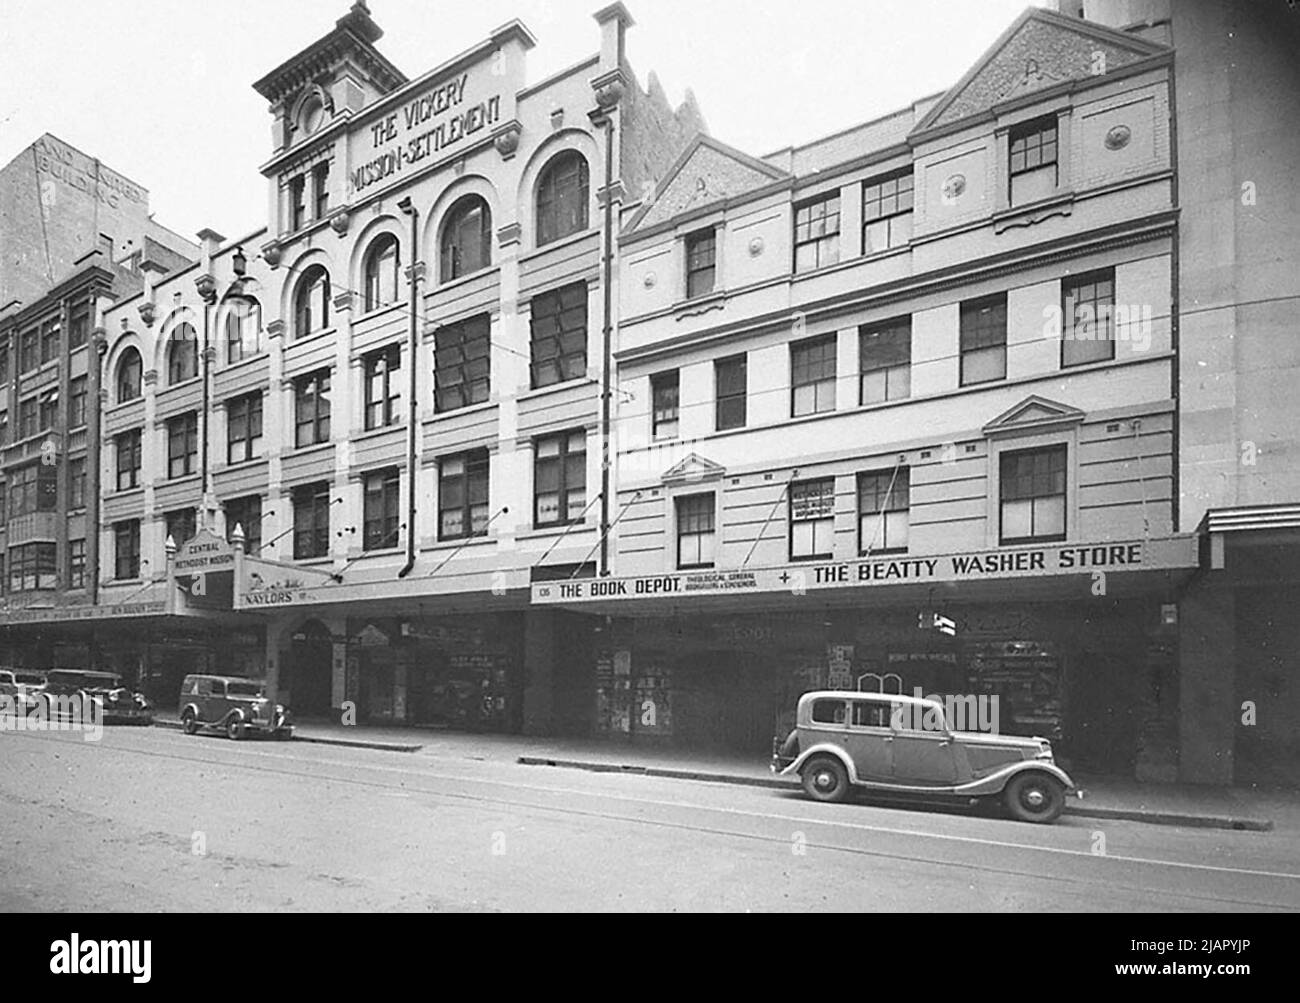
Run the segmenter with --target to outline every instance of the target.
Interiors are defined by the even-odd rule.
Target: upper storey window
[[[364,310],[368,312],[396,303],[398,299],[400,266],[400,252],[398,239],[393,234],[382,234],[372,243],[366,255],[364,267]]]
[[[443,227],[440,245],[440,276],[442,282],[447,282],[489,267],[491,263],[491,212],[485,200],[478,195],[469,195],[458,200],[449,211]]]
[[[174,385],[198,376],[198,365],[197,338],[194,328],[188,324],[181,324],[171,336],[168,347],[167,360],[168,386]]]
[[[840,196],[836,193],[829,196],[797,206],[795,210],[795,272],[806,272],[839,262],[840,208]]]
[[[306,178],[303,174],[290,180],[288,188],[289,200],[289,231],[296,231],[304,226],[306,222]]]
[[[686,238],[686,274],[687,298],[691,299],[712,293],[716,286],[716,231],[711,228],[691,235]]]
[[[117,367],[116,388],[116,399],[119,404],[135,400],[142,396],[142,361],[138,350],[129,346],[123,353]]]
[[[911,241],[914,198],[914,177],[912,168],[869,180],[863,188],[864,253],[869,254],[905,245]]]
[[[1058,185],[1058,122],[1054,115],[1018,125],[1009,132],[1009,144],[1010,201],[1012,205],[1027,203],[1051,195]]]
[[[299,280],[294,296],[294,338],[300,339],[329,327],[329,301],[330,279],[327,271],[322,265],[313,265],[307,269]]]
[[[537,245],[542,246],[586,229],[589,224],[589,170],[585,158],[575,151],[568,151],[555,157],[544,170],[538,182],[537,199]]]

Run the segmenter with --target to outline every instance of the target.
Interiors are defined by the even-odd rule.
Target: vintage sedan
[[[184,731],[191,736],[203,728],[220,729],[232,740],[238,740],[248,735],[261,734],[284,740],[292,738],[293,726],[289,713],[280,703],[272,707],[265,693],[266,685],[264,681],[239,677],[194,674],[185,677],[181,688],[179,714]]]
[[[24,682],[24,673],[9,669],[0,669],[0,698],[8,698],[8,705],[12,713],[25,715],[36,706],[39,687]],[[42,676],[41,687],[45,683]],[[4,702],[0,702],[0,707],[4,706]]]
[[[854,788],[865,793],[970,804],[985,799],[998,799],[1012,817],[1026,822],[1051,823],[1063,812],[1068,794],[1083,796],[1069,776],[1055,764],[1050,743],[1046,739],[950,731],[942,702],[901,695],[836,691],[817,691],[804,694],[798,702],[795,727],[784,740],[774,739],[773,773],[800,777],[804,791],[818,801],[842,801]]]
[[[143,695],[124,685],[122,677],[116,673],[68,669],[53,669],[46,676],[46,683],[39,693],[53,717],[57,712],[60,698],[78,697],[82,699],[93,699],[102,704],[103,724],[131,724],[150,725],[153,719],[153,707]]]

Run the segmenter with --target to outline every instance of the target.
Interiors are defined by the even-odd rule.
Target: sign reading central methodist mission
[[[1185,568],[1196,562],[1191,539],[1171,539],[1089,545],[1065,544],[1042,548],[931,556],[870,559],[848,562],[814,563],[790,567],[686,572],[631,578],[587,579],[534,584],[531,602],[539,604],[608,599],[771,592],[922,583],[950,583],[995,578],[1017,578]]]

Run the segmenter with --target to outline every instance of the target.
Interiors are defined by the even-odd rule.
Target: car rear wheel
[[[818,756],[810,760],[803,768],[801,775],[804,790],[813,799],[825,802],[838,802],[844,800],[848,793],[849,783],[847,772],[839,760],[830,756]]]
[[[237,741],[244,737],[244,727],[242,719],[236,714],[232,714],[227,720],[226,727],[226,733],[228,738]]]
[[[191,710],[187,709],[182,715],[181,721],[183,730],[186,735],[193,735],[197,733],[198,729],[198,725],[195,713]]]
[[[1063,785],[1056,779],[1043,773],[1032,772],[1019,774],[1004,788],[1003,803],[1009,813],[1016,819],[1027,822],[1045,824],[1053,822],[1062,814],[1065,804],[1065,791]]]

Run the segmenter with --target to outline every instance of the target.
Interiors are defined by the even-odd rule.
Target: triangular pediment
[[[662,480],[666,483],[696,482],[718,479],[725,475],[725,468],[720,465],[693,452],[663,474]]]
[[[919,123],[913,134],[948,125],[987,111],[1002,102],[1073,80],[1097,80],[1120,68],[1170,51],[1167,47],[1083,20],[1032,7],[1013,23],[974,66],[944,96]]]
[[[755,190],[790,177],[786,172],[708,136],[699,135],[686,149],[657,185],[653,200],[639,211],[628,226],[629,232],[647,228],[672,219],[683,213]]]
[[[1082,421],[1086,414],[1082,410],[1038,396],[1031,396],[997,417],[983,428],[985,435],[1032,430],[1045,427]]]

